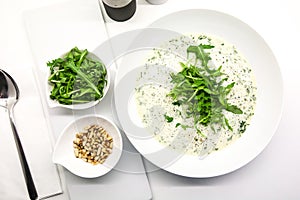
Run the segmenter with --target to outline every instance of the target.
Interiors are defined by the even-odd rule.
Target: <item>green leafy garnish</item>
[[[104,88],[107,84],[106,75],[107,71],[103,63],[97,60],[88,57],[88,50],[80,50],[76,47],[74,47],[62,58],[58,58],[47,63],[51,73],[48,79],[49,83],[54,86],[51,91],[50,98],[59,102],[59,103],[67,105],[85,103],[97,100],[103,97],[103,92]]]
[[[228,80],[228,76],[221,71],[222,65],[216,69],[209,68],[209,62],[211,59],[210,55],[205,50],[214,48],[214,46],[201,44],[198,46],[189,46],[187,50],[188,54],[193,53],[196,57],[196,62],[201,61],[201,66],[199,67],[195,65],[180,63],[183,69],[179,72],[170,74],[171,78],[171,82],[174,86],[168,95],[174,100],[173,105],[184,106],[186,117],[188,118],[192,117],[194,120],[194,126],[199,134],[205,137],[198,128],[198,125],[204,125],[204,126],[216,124],[220,124],[232,131],[232,128],[223,113],[223,110],[237,114],[241,114],[244,112],[235,105],[231,105],[228,101],[227,96],[235,85],[235,81],[227,85],[223,84]],[[179,123],[175,126],[178,127]]]

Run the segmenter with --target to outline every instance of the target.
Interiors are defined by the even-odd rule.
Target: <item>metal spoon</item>
[[[4,71],[0,69],[0,106],[6,108],[8,111],[9,118],[18,152],[25,180],[29,196],[31,200],[36,200],[38,197],[37,193],[31,174],[25,155],[22,146],[20,139],[17,132],[14,120],[13,113],[13,109],[19,98],[19,89],[16,83],[10,75]]]

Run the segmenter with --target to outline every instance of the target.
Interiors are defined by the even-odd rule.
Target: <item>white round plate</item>
[[[236,141],[220,151],[213,152],[203,159],[190,155],[180,155],[172,149],[166,148],[154,139],[149,131],[145,130],[136,117],[131,113],[135,112],[132,106],[132,94],[136,85],[136,77],[140,74],[141,58],[146,54],[141,51],[138,54],[132,51],[123,55],[121,64],[115,79],[115,91],[114,89],[116,111],[122,127],[131,142],[140,153],[152,163],[161,168],[172,173],[183,176],[200,178],[218,176],[231,172],[245,165],[255,158],[267,146],[275,132],[279,123],[282,111],[283,87],[282,79],[279,67],[275,58],[271,50],[261,36],[254,30],[246,24],[235,17],[215,11],[209,10],[196,9],[177,12],[166,16],[153,23],[150,27],[153,28],[166,29],[177,32],[181,34],[190,33],[206,33],[220,37],[234,45],[246,58],[252,65],[258,88],[257,93],[257,102],[255,112],[250,125],[245,133]]]

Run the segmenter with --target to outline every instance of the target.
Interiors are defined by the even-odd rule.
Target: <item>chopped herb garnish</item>
[[[240,133],[244,133],[246,130],[246,128],[248,124],[244,121],[243,120],[240,124],[239,131]]]
[[[177,128],[177,127],[181,125],[181,123],[176,123],[175,127]]]
[[[164,116],[167,122],[170,123],[172,122],[174,118],[169,116],[166,114]]]
[[[171,104],[175,105],[180,106],[180,103],[177,101],[176,101]]]
[[[227,141],[231,141],[233,137],[232,134],[228,139],[227,137]]]
[[[176,123],[175,128],[179,127],[180,125],[184,131],[185,130],[188,128],[192,128],[190,126],[181,124],[182,123]]]
[[[180,126],[181,126],[183,130],[186,130],[188,128],[192,128],[190,126],[181,124]]]

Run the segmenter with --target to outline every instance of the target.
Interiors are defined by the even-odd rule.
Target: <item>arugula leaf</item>
[[[168,95],[174,100],[173,105],[184,106],[187,119],[191,117],[194,119],[194,126],[197,131],[202,137],[206,137],[196,126],[201,125],[206,126],[216,124],[220,124],[232,131],[232,128],[227,118],[223,115],[223,110],[237,114],[241,114],[244,112],[236,106],[232,105],[227,102],[227,96],[235,85],[235,81],[225,86],[224,83],[228,80],[228,76],[221,71],[222,65],[216,69],[209,69],[208,63],[211,58],[209,53],[204,50],[215,48],[211,45],[201,44],[197,46],[189,46],[186,53],[194,53],[196,56],[196,60],[201,60],[201,65],[200,67],[190,64],[179,63],[183,69],[179,72],[170,74],[171,78],[171,83],[175,84]],[[173,121],[173,117],[172,119],[165,115],[166,121]],[[179,122],[175,127],[182,126]]]
[[[243,111],[236,106],[234,105],[227,104],[226,109],[225,107],[226,110],[235,114],[243,114]]]
[[[215,47],[211,45],[205,45],[201,44],[198,46],[189,46],[187,50],[188,53],[193,53],[195,54],[197,59],[199,59],[202,63],[202,65],[206,68],[208,63],[211,59],[208,52],[207,54],[204,50],[205,49],[211,49]]]
[[[233,131],[233,129],[230,125],[227,118],[224,117],[225,124],[228,128],[229,130]]]

